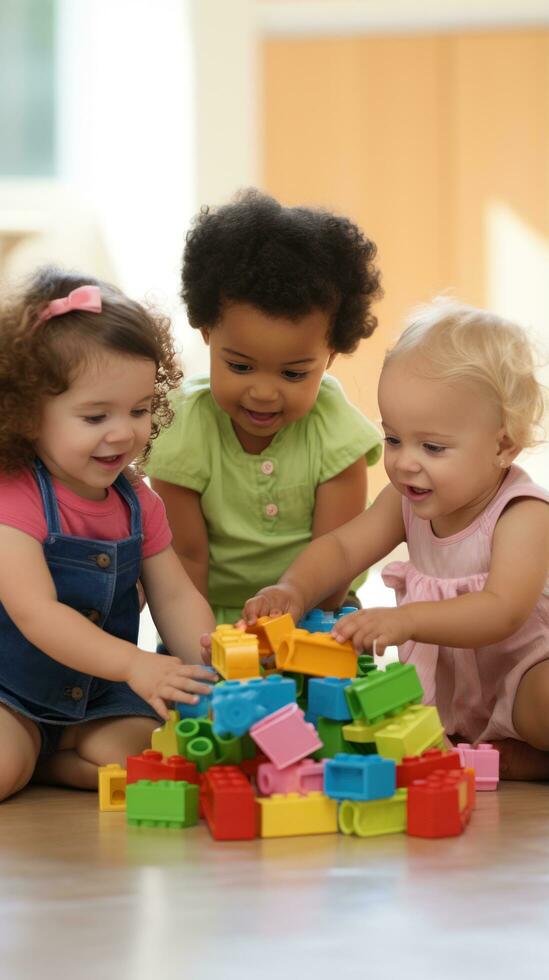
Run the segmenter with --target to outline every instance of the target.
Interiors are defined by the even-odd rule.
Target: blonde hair
[[[420,354],[427,370],[427,375],[443,381],[472,381],[480,384],[499,407],[505,431],[514,444],[521,449],[537,445],[545,440],[542,425],[546,404],[546,388],[536,379],[533,346],[523,328],[494,314],[440,296],[431,303],[414,311],[408,321],[408,325],[385,357],[384,366],[397,357],[414,352]]]

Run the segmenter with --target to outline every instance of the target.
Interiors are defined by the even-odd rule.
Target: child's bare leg
[[[549,780],[549,661],[543,661],[530,669],[523,677],[518,687],[513,708],[513,725],[523,741],[508,739],[493,743],[500,752],[500,774],[502,779],[521,780]]]
[[[2,763],[0,767],[0,800],[3,800],[22,789],[30,780],[35,767],[41,744],[40,734],[36,725],[29,719],[17,713],[4,705],[0,705],[0,743],[2,755]]]
[[[36,781],[57,785],[63,785],[81,789],[97,790],[98,767],[112,762],[125,766],[127,756],[140,753],[150,745],[152,731],[160,723],[151,718],[139,717],[119,717],[99,720],[69,727],[64,732],[58,751],[48,759],[42,761],[36,769]]]

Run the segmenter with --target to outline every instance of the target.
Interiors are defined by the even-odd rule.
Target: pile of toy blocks
[[[476,789],[496,789],[500,756],[490,745],[461,745],[452,751],[444,751],[443,730],[436,707],[421,705],[423,691],[413,665],[394,663],[380,671],[368,653],[358,657],[350,642],[340,644],[329,635],[335,616],[315,610],[295,628],[291,617],[263,618],[247,631],[220,625],[212,635],[212,666],[222,679],[195,705],[177,705],[169,720],[153,733],[151,750],[127,759],[127,770],[112,765],[101,768],[99,780],[101,810],[126,809],[129,825],[189,828],[203,818],[215,840],[234,840],[340,832],[364,837],[399,832],[427,839],[461,834],[473,812]]]

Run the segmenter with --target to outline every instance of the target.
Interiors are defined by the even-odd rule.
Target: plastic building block
[[[259,649],[257,636],[246,633],[232,626],[224,624],[219,626],[211,635],[212,666],[224,679],[242,679],[260,676]]]
[[[306,630],[310,632],[318,632],[329,633],[333,628],[336,622],[343,616],[356,611],[354,606],[343,607],[337,612],[327,611],[317,608],[313,609],[304,617],[298,622],[298,628]]]
[[[212,767],[205,775],[201,790],[201,797],[203,812],[212,836],[217,840],[246,840],[255,838],[258,833],[258,810],[252,786],[237,766]]]
[[[364,720],[371,724],[399,711],[411,704],[422,702],[423,691],[415,668],[412,664],[390,663],[384,670],[377,670],[357,679],[345,689],[347,700],[354,720]]]
[[[271,762],[264,762],[257,769],[257,784],[259,793],[264,796],[269,796],[275,794],[282,794],[297,793],[301,795],[306,795],[312,792],[322,792],[324,788],[324,763],[307,759],[279,771]]]
[[[345,835],[354,834],[361,837],[377,836],[387,834],[404,832],[406,828],[407,816],[406,807],[407,789],[397,789],[395,794],[391,798],[364,802],[354,801],[344,801],[341,805],[339,811],[339,828]]]
[[[258,799],[261,814],[260,821],[260,834],[262,838],[308,835],[337,832],[337,802],[328,798],[322,793],[313,792],[305,796],[297,794],[277,795]]]
[[[374,658],[372,654],[366,653],[358,656],[357,661],[357,676],[364,676],[378,669],[378,665],[374,663]]]
[[[238,765],[242,760],[242,741],[237,738],[223,738],[214,734],[212,721],[208,719],[183,719],[176,726],[179,753],[197,764],[198,771],[203,771],[211,764],[217,764]],[[192,744],[198,740],[199,745]]]
[[[396,767],[397,787],[401,788],[408,787],[413,781],[424,779],[433,772],[437,770],[455,770],[460,768],[461,763],[458,751],[450,751],[444,752],[439,749],[429,749],[420,756],[405,756]]]
[[[333,720],[342,722],[351,720],[351,715],[345,695],[346,679],[329,677],[325,678],[311,678],[308,687],[308,711],[317,716],[321,716]]]
[[[322,744],[313,725],[305,722],[303,711],[294,703],[285,706],[255,724],[250,730],[250,734],[258,746],[278,769],[282,769],[300,760],[320,748]]]
[[[310,633],[305,630],[296,629],[281,642],[276,654],[276,666],[285,671],[299,672],[313,676],[355,678],[357,669],[357,657],[351,642],[339,643],[327,634],[319,633]]]
[[[178,712],[180,719],[185,718],[200,718],[208,716],[211,708],[212,694],[208,695],[200,695],[197,704],[191,704],[180,702],[175,703],[175,707]]]
[[[126,770],[114,763],[99,767],[98,774],[98,786],[99,810],[103,812],[109,812],[122,811],[126,809]]]
[[[130,825],[185,828],[195,825],[198,821],[198,803],[199,791],[198,786],[188,783],[168,780],[155,782],[148,780],[142,780],[127,786],[127,820]]]
[[[324,793],[330,797],[339,800],[374,800],[392,797],[396,790],[396,766],[392,760],[384,759],[378,755],[360,756],[351,756],[339,753],[334,759],[327,760],[325,766]]]
[[[384,718],[373,724],[369,724],[364,721],[355,721],[349,724],[344,725],[342,729],[343,738],[347,741],[353,743],[357,746],[361,746],[372,745],[371,752],[377,752],[375,741],[376,734],[386,725],[391,722],[391,718]]]
[[[153,750],[146,750],[138,756],[131,756],[127,758],[127,783],[130,784],[145,779],[152,781],[167,780],[183,781],[198,784],[198,775],[196,767],[183,756],[175,755],[165,759],[161,753]]]
[[[178,754],[178,747],[176,731],[176,726],[180,719],[178,711],[174,710],[169,710],[169,719],[160,727],[153,731],[151,739],[151,746],[153,750],[161,752],[163,756],[168,757]]]
[[[407,831],[409,835],[426,838],[434,838],[456,836],[462,833],[469,819],[471,811],[469,789],[469,778],[463,769],[450,771],[436,771],[423,780],[414,781],[408,789],[407,822]]]
[[[268,758],[262,754],[264,753],[258,753],[254,758],[250,759],[243,758],[242,762],[239,765],[240,770],[243,772],[247,779],[249,779],[253,785],[257,786],[258,772],[261,765],[268,763]]]
[[[458,743],[457,748],[461,761],[464,766],[473,768],[475,773],[475,782],[477,791],[491,791],[497,789],[499,781],[499,751],[490,743],[479,743],[476,748],[467,743]]]
[[[436,747],[442,749],[444,745],[444,731],[436,706],[411,705],[400,715],[382,728],[376,733],[375,740],[378,753],[384,757],[400,762],[404,756],[418,755],[430,748]]]
[[[275,654],[280,644],[295,628],[295,622],[289,614],[285,614],[274,618],[267,616],[258,618],[254,626],[246,626],[246,633],[256,635],[258,639],[260,657],[270,656]]]
[[[319,759],[332,758],[339,754],[345,753],[352,754],[358,753],[362,747],[347,741],[344,736],[344,725],[340,722],[335,721],[321,717],[318,717],[316,725],[317,731],[322,743],[322,748],[315,753],[315,758]],[[375,752],[375,745],[372,745],[372,752]]]
[[[216,735],[243,736],[254,723],[267,715],[296,700],[296,683],[291,679],[274,675],[264,679],[253,679],[249,681],[228,681],[217,686],[214,692],[212,703],[214,717],[213,730]]]

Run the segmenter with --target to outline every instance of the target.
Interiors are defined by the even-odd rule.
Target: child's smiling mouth
[[[261,426],[268,426],[272,424],[281,416],[282,412],[260,412],[249,409],[243,406],[241,406],[243,413],[255,424]]]

